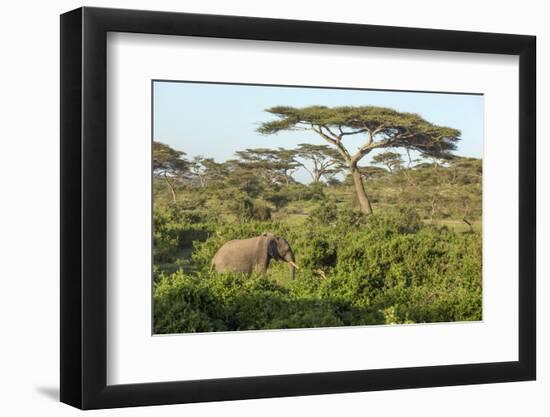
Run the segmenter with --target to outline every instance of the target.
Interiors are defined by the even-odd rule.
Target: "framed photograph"
[[[84,7],[61,15],[61,402],[86,409],[534,380],[536,375],[535,256],[536,234],[535,154],[535,37],[531,36]]]

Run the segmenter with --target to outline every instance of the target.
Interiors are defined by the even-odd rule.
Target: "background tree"
[[[292,149],[278,148],[275,154],[278,161],[278,168],[280,171],[285,184],[288,185],[292,182],[294,182],[292,175],[295,170],[300,166],[296,159],[296,151]]]
[[[296,108],[285,106],[277,106],[265,110],[278,118],[275,120],[262,123],[258,130],[261,134],[275,134],[281,131],[294,130],[306,130],[314,132],[336,148],[345,162],[353,178],[358,200],[362,211],[367,214],[372,214],[372,207],[363,183],[358,164],[361,159],[375,149],[398,148],[403,148],[420,152],[429,155],[445,155],[456,149],[456,143],[460,137],[460,131],[452,128],[435,125],[425,120],[418,114],[401,112],[388,108],[370,106],[329,108],[324,106],[313,106],[301,108]],[[345,136],[360,135],[366,136],[365,142],[353,152],[344,146]]]
[[[194,179],[196,179],[200,187],[204,188],[207,184],[206,174],[206,170],[203,164],[205,158],[201,155],[197,155],[190,161],[189,166],[189,170]]]
[[[225,163],[220,163],[216,162],[213,158],[206,158],[201,162],[206,173],[207,186],[221,184],[228,174],[229,166]]]
[[[376,155],[372,157],[372,163],[376,165],[382,165],[386,167],[389,171],[391,173],[402,168],[403,160],[400,153],[395,152],[384,152]]]
[[[446,154],[427,154],[423,153],[419,156],[425,161],[421,165],[426,164],[430,166],[435,170],[439,167],[445,166],[453,161],[458,156]]]
[[[226,175],[223,180],[223,187],[221,187],[221,191],[225,192],[238,190],[253,198],[259,196],[266,186],[266,181],[265,176],[259,176],[256,168],[257,164],[245,163],[241,160],[229,160],[223,163]]]
[[[301,143],[295,150],[295,156],[303,161],[298,160],[298,164],[304,168],[311,176],[313,183],[317,184],[321,181],[322,177],[329,178],[340,172],[345,168],[345,164],[339,152],[335,149],[326,145],[320,145]]]
[[[363,178],[368,181],[383,177],[387,175],[388,175],[388,171],[383,168],[371,166],[367,166],[363,167],[360,167],[359,170],[362,177]]]
[[[176,202],[175,183],[180,179],[188,174],[189,170],[189,162],[182,158],[185,154],[184,152],[176,150],[160,142],[154,141],[153,144],[153,175],[163,179],[169,188],[171,193],[173,202]]]
[[[452,182],[455,183],[469,184],[474,183],[480,183],[482,176],[482,160],[480,159],[464,157],[456,157],[448,161],[449,168],[452,175]]]
[[[277,149],[263,148],[256,148],[252,149],[247,149],[243,151],[238,151],[235,153],[240,159],[238,162],[241,167],[254,171],[256,175],[261,177],[267,186],[271,186],[278,183],[289,183],[291,177],[290,172],[297,168],[297,163],[294,161],[292,152],[281,148]]]
[[[206,158],[201,155],[197,155],[190,162],[189,169],[190,173],[201,188],[207,187],[213,183],[219,182],[223,180],[227,174],[227,168],[224,164],[218,163],[212,158]]]

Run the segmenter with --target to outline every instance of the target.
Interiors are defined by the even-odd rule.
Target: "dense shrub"
[[[192,240],[193,252],[191,261],[197,268],[192,272],[181,269],[171,274],[158,270],[154,288],[155,333],[168,333],[385,324],[434,322],[481,319],[481,234],[477,232],[457,233],[447,228],[424,225],[414,209],[367,217],[329,201],[320,205],[303,225],[294,226],[278,221],[224,222],[201,218],[199,222],[190,222],[187,218],[164,212],[155,221],[162,238],[157,240],[170,249],[174,238],[178,243]],[[210,261],[220,246],[228,240],[258,236],[265,230],[285,237],[292,245],[300,268],[294,281],[288,282],[276,262],[267,276],[247,276],[235,273],[219,274],[210,272]]]
[[[264,201],[260,200],[256,200],[253,204],[251,212],[251,219],[262,221],[266,221],[271,220],[271,209]]]
[[[160,206],[154,208],[153,219],[153,241],[154,255],[153,259],[155,265],[170,262],[174,262],[178,254],[183,248],[192,247],[193,241],[198,240],[204,240],[208,237],[209,230],[207,223],[214,227],[212,220],[209,220],[207,215],[196,211],[187,212],[176,207],[164,207]]]
[[[317,207],[310,212],[308,219],[311,223],[315,224],[328,225],[335,224],[338,217],[338,209],[336,203],[333,199],[326,199],[321,202]]]

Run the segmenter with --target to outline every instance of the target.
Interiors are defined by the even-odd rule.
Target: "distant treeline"
[[[272,214],[298,201],[317,201],[332,197],[337,203],[357,205],[352,175],[348,173],[338,153],[326,145],[315,145],[301,144],[295,149],[272,149],[264,148],[248,149],[236,152],[236,158],[223,162],[200,156],[187,159],[185,153],[158,142],[154,142],[154,166],[156,203],[160,204],[173,203],[187,210],[204,209],[215,210],[225,208],[225,213],[231,213],[243,218],[270,219]],[[435,158],[419,160],[405,160],[401,154],[394,152],[382,152],[372,158],[372,165],[358,168],[362,181],[368,184],[369,194],[374,205],[386,208],[393,206],[411,206],[418,210],[422,218],[432,220],[450,218],[468,222],[479,220],[481,215],[482,160],[455,156],[445,160]],[[305,185],[294,180],[293,174],[302,166],[311,176],[311,184]],[[293,208],[300,214],[299,206]]]

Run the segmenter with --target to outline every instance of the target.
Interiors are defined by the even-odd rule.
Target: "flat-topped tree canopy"
[[[429,122],[416,113],[399,112],[390,108],[371,106],[343,106],[339,107],[313,106],[298,108],[286,106],[274,106],[265,111],[277,116],[276,120],[262,123],[258,130],[261,134],[274,134],[286,130],[310,130],[314,131],[333,144],[338,146],[341,154],[347,159],[354,158],[356,162],[371,150],[378,148],[396,148],[400,147],[416,150],[427,155],[444,155],[456,150],[456,143],[460,138],[461,133],[457,129],[436,125]],[[366,143],[359,149],[357,154],[353,155],[343,147],[342,142],[346,135],[366,134],[367,138]]]
[[[166,173],[173,174],[178,171],[187,169],[188,162],[181,158],[186,155],[185,152],[176,150],[165,144],[157,141],[153,141],[153,171],[161,171],[162,174]]]
[[[423,155],[441,158],[448,158],[456,148],[456,144],[460,139],[461,131],[449,127],[439,126],[429,122],[416,113],[400,112],[390,108],[373,106],[342,106],[338,107],[312,106],[297,108],[286,106],[276,106],[265,110],[277,119],[262,123],[257,130],[263,134],[276,134],[281,131],[290,130],[311,130],[335,147],[346,163],[354,180],[358,200],[362,210],[367,214],[372,214],[372,208],[364,187],[363,181],[357,164],[366,155],[375,149],[400,148],[417,151]],[[352,153],[344,144],[346,135],[365,135],[365,142]]]
[[[236,151],[235,154],[239,159],[235,163],[242,168],[257,170],[267,182],[272,183],[281,180],[288,184],[291,180],[291,176],[290,172],[294,170],[298,167],[298,163],[294,160],[295,152],[292,150],[288,150],[281,148],[276,149],[268,148],[248,148],[241,151]]]
[[[389,172],[394,172],[395,169],[400,169],[402,166],[404,161],[400,153],[388,151],[387,152],[383,152],[376,155],[372,157],[372,163],[376,165],[382,165],[386,167]]]
[[[304,143],[300,143],[295,150],[295,154],[298,159],[299,163],[310,175],[314,183],[319,183],[324,176],[326,179],[338,173],[345,168],[345,162],[337,149],[331,146],[323,144],[323,145]]]
[[[321,145],[305,143],[300,143],[296,149],[295,152],[297,156],[316,156],[320,158],[330,158],[334,160],[343,162],[340,154],[334,148],[327,145]]]
[[[274,169],[292,169],[297,167],[297,163],[294,161],[295,151],[280,148],[276,149],[268,148],[254,148],[252,149],[248,148],[241,151],[236,151],[235,155],[240,159],[240,163],[251,167],[253,166],[262,167],[270,167]]]

